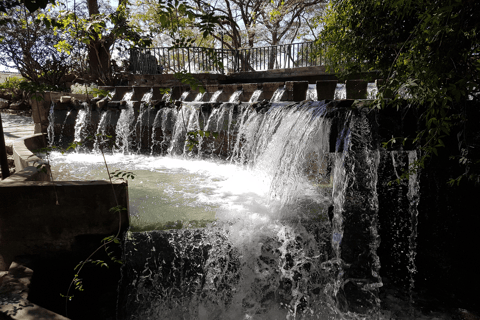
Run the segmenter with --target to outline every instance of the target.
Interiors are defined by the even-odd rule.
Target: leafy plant
[[[0,83],[0,89],[4,89],[11,90],[20,89],[20,83],[24,81],[26,81],[21,77],[14,76],[4,79],[6,80],[2,83]]]
[[[122,264],[121,260],[115,257],[109,246],[112,244],[120,244],[119,236],[121,231],[121,214],[128,209],[119,204],[113,184],[114,179],[120,180],[133,179],[135,178],[135,174],[131,172],[116,170],[111,174],[103,151],[104,147],[108,145],[112,137],[99,134],[99,136],[105,139],[99,146],[104,162],[105,168],[107,172],[114,197],[116,205],[108,210],[112,213],[117,215],[119,223],[117,233],[102,239],[102,244],[98,247],[84,260],[80,262],[74,269],[76,272],[67,290],[66,294],[60,294],[61,298],[65,298],[65,312],[68,316],[68,302],[73,299],[74,295],[70,294],[71,290],[84,291],[83,281],[80,277],[81,272],[85,266],[85,265],[90,264],[108,268],[107,261],[91,259],[97,252],[103,248],[112,262]],[[83,142],[75,141],[70,144],[65,150],[54,146],[36,150],[36,152],[45,154],[47,158],[50,152],[54,150],[59,150],[62,154],[70,150],[74,150],[83,144]],[[88,137],[85,139],[92,139],[92,137]],[[53,176],[51,176],[51,180],[53,181]],[[57,198],[57,206],[58,204],[58,196]],[[39,169],[45,169],[43,167]]]
[[[385,79],[385,84],[380,87],[378,98],[371,104],[372,108],[393,108],[405,110],[414,109],[420,114],[420,127],[411,141],[421,150],[421,156],[407,171],[423,167],[431,156],[436,156],[450,138],[456,136],[459,143],[459,153],[465,155],[464,159],[458,157],[460,165],[464,166],[465,172],[462,176],[480,182],[479,153],[474,151],[480,146],[466,138],[467,134],[465,128],[467,101],[471,98],[478,103],[477,93],[480,83],[480,63],[478,57],[479,40],[478,35],[479,29],[477,18],[480,14],[480,6],[478,2],[471,1],[451,0],[432,1],[422,0],[413,2],[409,0],[389,1],[353,0],[333,0],[329,6],[325,15],[319,19],[324,26],[317,43],[317,54],[326,58],[328,70],[339,74],[342,79],[359,72],[375,72],[377,77]],[[393,95],[391,99],[385,98],[390,90]],[[408,173],[402,177],[408,177]]]
[[[211,131],[195,130],[197,131],[193,131],[187,132],[186,146],[188,147],[190,151],[196,146],[198,146],[200,137],[201,138],[206,138],[210,137],[217,138],[219,134],[216,132]]]

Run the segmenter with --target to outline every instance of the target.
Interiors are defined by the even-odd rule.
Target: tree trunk
[[[111,69],[110,48],[113,44],[113,42],[110,35],[101,39],[95,38],[95,40],[92,40],[88,46],[89,73],[93,80],[96,80],[100,82],[104,85],[111,85],[112,79]],[[87,0],[87,4],[90,18],[91,17],[96,14],[99,14],[98,0]]]
[[[99,81],[104,85],[111,85],[111,77],[110,46],[112,45],[108,42],[105,42],[101,40],[91,42],[88,48],[88,54],[90,70],[89,72],[91,76],[95,79]]]

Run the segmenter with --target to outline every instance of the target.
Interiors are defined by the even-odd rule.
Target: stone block
[[[102,109],[107,105],[107,100],[105,97],[104,99],[97,101],[96,104],[97,108],[101,110]]]
[[[263,83],[262,90],[263,88],[263,99],[265,99],[270,100],[277,89],[281,87],[284,87],[285,83],[283,82],[271,82],[267,83]]]
[[[31,107],[30,106],[27,102],[23,101],[18,101],[20,102],[17,102],[10,104],[10,109],[15,110],[27,110]]]
[[[169,89],[165,87],[153,87],[152,90],[152,100],[156,100],[158,101],[162,100],[162,99],[164,95],[164,90]]]
[[[132,87],[128,86],[118,86],[116,87],[115,88],[115,93],[113,97],[110,99],[113,101],[118,101],[122,100],[126,92],[130,92],[132,89]]]
[[[336,88],[338,81],[336,80],[320,80],[316,82],[317,96],[317,100],[333,100],[334,98]]]
[[[70,96],[61,96],[60,99],[60,103],[67,103],[71,101],[72,97]]]
[[[285,88],[287,92],[287,93],[286,97],[282,100],[291,101],[302,101],[306,100],[306,95],[308,88],[308,81],[289,81],[285,82]]]
[[[347,80],[346,83],[346,98],[349,99],[366,99],[367,97],[367,89],[368,81],[362,80]]]
[[[151,87],[140,87],[136,86],[132,88],[134,92],[134,93],[131,100],[140,101],[142,101],[143,96],[150,91],[151,91]]]

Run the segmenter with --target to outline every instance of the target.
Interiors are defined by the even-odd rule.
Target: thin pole
[[[221,31],[221,54],[222,68],[221,73],[224,74],[225,74],[225,66],[223,65],[224,61],[224,33],[225,32]]]
[[[4,179],[10,176],[10,172],[9,172],[7,156],[6,150],[6,146],[4,136],[2,121],[1,116],[1,112],[0,115],[0,161],[1,165],[2,179]]]

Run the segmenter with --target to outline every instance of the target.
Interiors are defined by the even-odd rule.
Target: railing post
[[[190,47],[188,47],[187,50],[187,57],[188,67],[189,73],[191,73],[191,69],[190,56]]]

